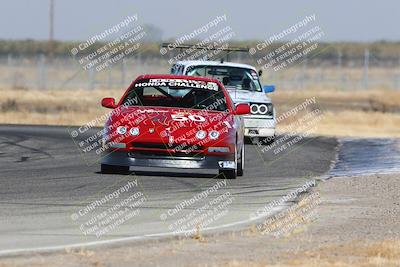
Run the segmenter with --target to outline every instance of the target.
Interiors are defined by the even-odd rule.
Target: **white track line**
[[[109,245],[110,244],[130,241],[151,239],[152,238],[163,238],[175,236],[180,236],[193,233],[193,231],[183,231],[178,233],[172,232],[168,232],[129,237],[112,239],[107,240],[95,241],[82,243],[78,243],[67,245],[49,246],[34,248],[13,249],[7,250],[0,250],[0,256],[9,256],[21,254],[40,252],[47,252],[62,251],[60,250],[79,248],[93,246]],[[275,214],[280,211],[283,210],[286,205],[282,205],[273,209],[273,213],[266,216],[261,216],[231,223],[225,224],[218,226],[208,227],[201,230],[204,231],[216,230],[235,226],[243,224],[247,224],[269,216]]]

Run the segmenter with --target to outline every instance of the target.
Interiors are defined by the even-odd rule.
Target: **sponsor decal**
[[[186,116],[183,114],[172,114],[171,116],[174,121],[177,121],[182,122],[190,120],[194,122],[205,122],[206,120],[203,116],[199,115],[190,115]]]
[[[158,113],[162,112],[166,113],[170,111],[165,110],[161,110],[147,109],[143,109],[145,110],[138,109],[137,112],[140,113],[154,113],[154,112]]]
[[[178,79],[149,79],[148,81],[140,82],[135,84],[135,87],[155,87],[153,86],[162,87],[172,87],[193,88],[205,89],[209,90],[218,91],[218,87],[217,83],[213,82],[208,82],[196,80]]]

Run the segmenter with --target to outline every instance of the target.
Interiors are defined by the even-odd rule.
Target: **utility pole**
[[[338,76],[341,82],[341,86],[340,86],[342,90],[344,87],[344,79],[342,71],[342,51],[340,50],[338,51],[338,55],[337,66]]]
[[[50,60],[52,60],[54,55],[54,0],[48,0],[50,1],[49,4],[50,4],[49,9],[49,34],[48,51],[48,56]]]
[[[365,89],[368,89],[369,77],[369,60],[370,56],[369,49],[365,49],[364,54],[364,86]]]

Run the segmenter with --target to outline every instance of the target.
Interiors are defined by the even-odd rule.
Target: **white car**
[[[246,103],[250,105],[251,114],[244,116],[245,132],[245,136],[252,137],[256,137],[264,139],[266,143],[272,143],[275,137],[276,129],[275,109],[271,100],[266,93],[270,93],[275,90],[275,86],[271,85],[262,86],[259,79],[259,74],[254,67],[249,65],[229,62],[209,61],[179,61],[171,67],[171,74],[194,76],[211,77],[216,79],[223,83],[235,104]]]

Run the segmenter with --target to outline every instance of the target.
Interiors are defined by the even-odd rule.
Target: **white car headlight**
[[[263,115],[267,113],[268,111],[268,107],[264,104],[260,104],[262,105],[259,105],[258,109],[259,113]]]
[[[127,127],[125,126],[121,126],[117,127],[117,133],[122,135],[126,133],[127,131]]]
[[[134,127],[130,129],[130,133],[132,136],[136,136],[139,135],[140,131],[138,127]]]
[[[199,130],[196,134],[196,138],[200,140],[204,139],[207,135],[207,132],[202,130]]]
[[[253,114],[257,114],[258,112],[258,105],[256,104],[252,104],[250,107],[252,115]]]
[[[211,140],[212,139],[214,140],[218,138],[220,134],[219,133],[218,131],[214,130],[213,130],[209,132],[209,136]]]

